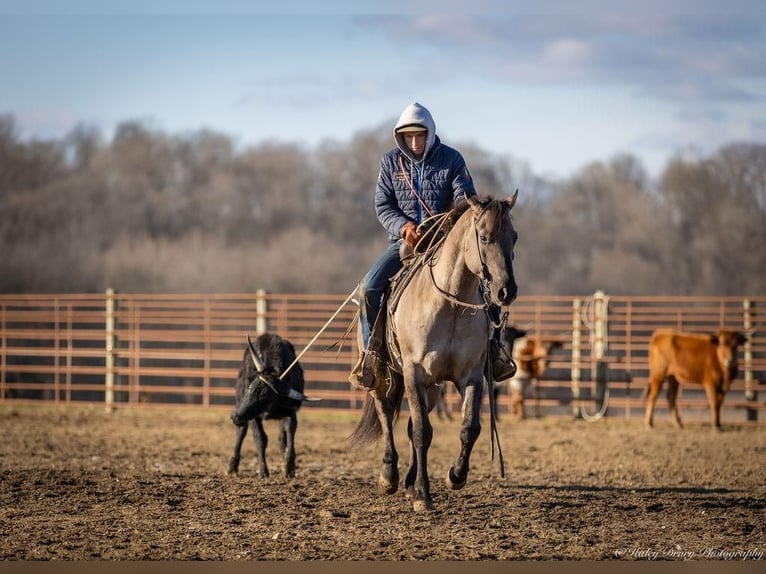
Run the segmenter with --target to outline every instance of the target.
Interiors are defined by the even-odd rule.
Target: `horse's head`
[[[487,198],[482,199],[472,196],[468,198],[473,217],[473,228],[465,239],[466,263],[471,272],[483,279],[488,285],[492,302],[500,306],[507,305],[515,300],[518,290],[513,271],[514,248],[518,235],[514,228],[510,213],[517,199],[518,190],[513,196],[502,200]]]

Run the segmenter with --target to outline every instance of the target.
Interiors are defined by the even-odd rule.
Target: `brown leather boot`
[[[364,350],[360,355],[348,378],[349,382],[356,387],[364,390],[368,390],[372,389],[375,383],[374,366],[374,354]]]
[[[505,351],[496,340],[492,339],[490,346],[492,374],[495,381],[503,381],[509,379],[514,376],[517,370],[517,366],[513,360]]]
[[[364,359],[364,354],[363,352],[359,354],[358,360],[351,372],[348,378],[349,382],[355,387],[360,388],[364,388],[362,384],[362,378]]]

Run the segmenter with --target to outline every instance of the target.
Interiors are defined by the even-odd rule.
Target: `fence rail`
[[[308,394],[321,400],[304,408],[343,411],[360,409],[366,394],[351,388],[346,379],[357,355],[355,336],[345,334],[356,314],[355,304],[343,305],[344,295],[248,293],[244,294],[120,294],[109,291],[103,294],[0,295],[0,404],[39,401],[50,403],[149,406],[177,404],[229,408],[233,403],[233,386],[243,354],[246,335],[271,330],[291,340],[302,357]],[[656,327],[671,327],[694,332],[711,332],[721,327],[754,332],[749,342],[740,349],[738,378],[727,395],[722,416],[725,423],[764,424],[765,417],[759,414],[766,406],[758,397],[766,378],[766,336],[757,311],[766,308],[766,297],[611,297],[598,293],[588,297],[548,296],[519,298],[509,309],[509,323],[529,330],[531,336],[560,339],[565,346],[550,357],[549,367],[527,404],[532,415],[585,416],[608,394],[606,415],[633,418],[643,415],[643,393],[648,373],[647,354],[649,337]],[[709,416],[703,390],[683,385],[679,402],[685,418]],[[459,395],[450,387],[446,398],[449,411],[459,412]],[[500,415],[509,407],[508,395],[499,396]],[[667,416],[663,405],[658,403],[657,418]],[[305,349],[325,324],[326,328],[309,349]],[[326,325],[328,319],[340,308],[336,318]]]

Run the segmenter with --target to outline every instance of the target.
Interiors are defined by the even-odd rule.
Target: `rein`
[[[433,272],[433,266],[429,264],[429,273],[433,286],[441,296],[453,304],[459,306],[475,310],[488,310],[488,305],[485,297],[485,302],[481,304],[470,303],[459,300],[456,296],[444,290],[437,285]],[[484,292],[483,287],[482,289],[482,295]]]
[[[487,358],[485,363],[484,374],[487,384],[487,391],[489,403],[490,417],[491,458],[494,461],[495,445],[497,446],[499,467],[500,467],[500,477],[505,479],[505,471],[504,460],[497,426],[496,411],[494,388],[495,381],[492,373],[490,341],[488,338],[487,347]],[[507,317],[507,312],[501,321],[501,326]]]
[[[489,288],[490,282],[487,278],[488,274],[487,266],[483,259],[479,245],[478,231],[476,224],[486,211],[488,207],[484,207],[480,213],[473,218],[474,226],[474,233],[476,241],[477,251],[479,255],[481,266],[480,285],[479,289],[484,303],[480,304],[471,303],[459,300],[456,296],[438,286],[433,273],[434,260],[432,259],[428,262],[429,272],[432,283],[437,292],[454,305],[476,310],[485,310],[488,314],[492,303],[489,299]]]
[[[413,194],[417,199],[426,212],[430,217],[434,217],[434,215],[423,200],[415,189],[411,179],[409,175],[405,169],[403,160],[402,155],[399,155],[399,163],[402,174],[410,189]]]

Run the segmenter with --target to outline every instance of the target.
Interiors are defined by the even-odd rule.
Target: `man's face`
[[[427,132],[423,131],[424,132],[411,132],[402,134],[406,146],[417,156],[421,155],[425,150],[427,136]]]

